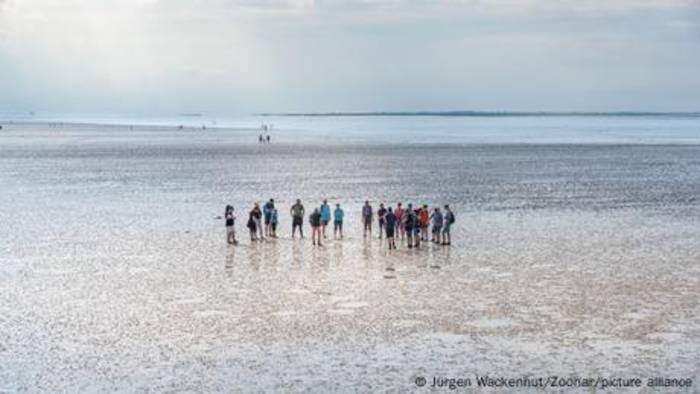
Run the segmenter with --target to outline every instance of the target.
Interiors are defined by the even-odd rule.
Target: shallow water
[[[12,125],[2,130],[0,145],[0,391],[200,390],[205,391],[307,390],[318,391],[416,390],[415,377],[492,375],[661,376],[697,378],[700,277],[700,145],[453,143],[357,141],[347,145],[293,138],[292,130],[268,146],[248,142],[257,130],[210,130],[193,133],[168,128]],[[383,241],[362,238],[358,215],[363,200],[453,205],[457,216],[453,246],[388,251]],[[289,205],[299,197],[309,209],[325,197],[346,207],[346,239],[328,241],[322,249],[289,237]],[[232,203],[241,218],[254,202],[274,197],[281,212],[280,239],[251,245],[237,222],[241,246],[226,247],[221,217],[225,203]]]

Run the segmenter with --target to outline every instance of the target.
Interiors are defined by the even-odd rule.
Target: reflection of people
[[[318,208],[315,208],[311,215],[309,217],[310,224],[312,228],[312,241],[314,245],[322,246],[321,241],[321,228],[320,230],[321,222],[321,216]]]
[[[297,199],[295,204],[291,207],[290,211],[292,218],[292,224],[293,228],[292,233],[292,238],[296,237],[295,236],[296,228],[298,227],[301,238],[303,238],[303,219],[305,211],[304,207],[302,204],[300,199]]]
[[[340,204],[336,204],[336,208],[334,211],[334,238],[337,237],[337,232],[338,234],[339,232],[341,240],[343,237],[343,221],[344,213],[342,209],[340,208]]]

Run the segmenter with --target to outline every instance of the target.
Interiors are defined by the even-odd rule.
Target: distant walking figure
[[[309,218],[310,224],[312,228],[312,241],[314,245],[322,246],[321,239],[321,216],[318,208],[315,208],[313,212],[310,214]]]
[[[454,225],[455,220],[455,216],[448,205],[443,206],[445,210],[444,221],[444,226],[442,232],[443,237],[442,238],[442,245],[451,245],[451,227],[453,223]]]
[[[388,242],[388,246],[390,250],[392,249],[396,249],[396,246],[394,238],[395,234],[396,224],[397,218],[394,213],[391,207],[389,207],[384,217],[385,223],[385,229]]]
[[[372,219],[373,213],[372,208],[368,201],[366,201],[362,209],[362,214],[363,226],[364,230],[363,233],[363,237],[367,237],[368,231],[371,238]]]
[[[385,208],[383,203],[380,203],[380,206],[377,212],[379,232],[379,239],[382,239],[382,235],[385,230],[385,216],[387,212]]]
[[[271,139],[269,134],[268,136],[267,134],[266,138],[268,145],[270,143],[270,139]]]
[[[294,240],[296,229],[298,226],[301,238],[303,238],[303,220],[305,212],[304,206],[302,204],[300,199],[297,199],[295,204],[291,207],[290,212],[292,219],[292,224],[293,228],[292,233],[292,237]]]
[[[263,136],[261,133],[259,136],[259,143],[263,143]]]
[[[343,221],[344,213],[340,206],[340,204],[336,204],[336,207],[334,211],[334,238],[336,238],[338,233],[340,234],[340,239],[344,238],[343,237]]]
[[[320,217],[322,229],[323,239],[327,238],[326,232],[326,228],[329,222],[330,222],[331,214],[330,207],[328,204],[327,200],[324,199],[322,204],[320,208]]]
[[[227,205],[225,209],[225,215],[226,235],[227,243],[235,245],[238,243],[235,237],[235,220],[234,209],[232,205]]]

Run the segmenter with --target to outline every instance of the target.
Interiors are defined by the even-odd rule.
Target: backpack
[[[454,213],[450,211],[449,213],[448,211],[448,223],[451,224],[455,223],[455,217]]]

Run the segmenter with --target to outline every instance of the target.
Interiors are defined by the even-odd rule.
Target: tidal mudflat
[[[256,130],[211,129],[196,132],[171,128],[21,125],[6,125],[0,138],[0,392],[45,391],[330,391],[416,390],[416,377],[552,376],[690,377],[698,384],[700,352],[700,146],[691,144],[499,143],[369,141],[364,135],[347,144],[286,137],[265,146],[255,143]],[[365,198],[375,202],[450,203],[457,215],[452,247],[428,245],[418,250],[389,251],[379,239],[362,239],[359,212]],[[309,209],[325,197],[346,207],[346,238],[313,249],[310,240],[291,240],[288,208],[299,197]],[[247,242],[243,220],[252,203],[274,197],[281,212],[280,239],[254,244]],[[222,216],[226,203],[235,205],[241,246],[227,247]]]

